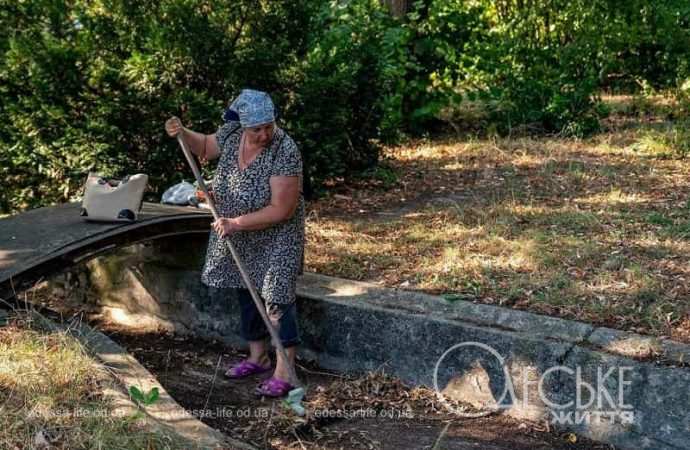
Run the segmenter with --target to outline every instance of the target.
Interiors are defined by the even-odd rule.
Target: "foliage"
[[[602,76],[608,85],[622,85],[629,88],[633,83],[639,85],[647,83],[652,87],[657,89],[673,87],[679,80],[688,75],[688,50],[690,46],[690,3],[684,0],[661,0],[653,3],[643,0],[634,0],[623,2],[610,0],[596,2],[600,14],[598,22],[599,34],[603,40],[597,49],[603,64]]]
[[[463,102],[473,104],[480,102],[488,119],[505,132],[521,124],[542,131],[557,131],[579,135],[597,128],[599,112],[594,94],[598,86],[596,68],[587,64],[595,47],[584,45],[578,40],[583,37],[566,18],[583,5],[564,1],[557,15],[555,2],[532,2],[515,5],[510,2],[455,2],[416,2],[416,11],[411,14],[408,26],[424,30],[424,34],[416,44],[422,48],[433,49],[433,57],[426,56],[420,66],[433,69],[428,75],[431,92],[437,95],[434,99],[424,98],[416,112],[418,118],[426,113],[436,117],[445,109],[463,109]]]
[[[309,2],[274,1],[257,4],[251,1],[211,4],[201,0],[128,1],[114,0],[101,2],[42,0],[19,2],[2,0],[1,5],[0,49],[5,53],[0,65],[0,110],[6,122],[0,129],[0,173],[6,182],[0,196],[0,210],[13,210],[67,200],[78,192],[88,170],[92,168],[107,176],[138,172],[148,172],[154,194],[188,174],[174,141],[164,135],[162,124],[169,115],[177,114],[192,128],[211,133],[218,124],[223,107],[240,88],[250,86],[272,91],[280,104],[290,93],[290,73],[304,47],[304,28],[308,28]]]
[[[435,131],[438,126],[469,127],[504,133],[522,130],[580,136],[596,130],[605,111],[597,94],[602,89],[673,90],[679,105],[673,116],[684,118],[690,108],[688,81],[690,77],[690,4],[683,0],[661,0],[652,6],[642,0],[621,3],[611,0],[418,0],[403,17],[391,17],[378,0],[328,0],[212,2],[208,0],[39,0],[21,1],[0,0],[0,113],[5,120],[0,129],[0,174],[4,182],[0,197],[0,211],[10,211],[74,199],[89,168],[111,177],[142,171],[150,175],[152,196],[189,174],[175,142],[164,135],[162,123],[169,115],[179,115],[189,127],[208,133],[218,127],[221,110],[243,86],[270,91],[282,112],[282,123],[301,146],[309,181],[317,187],[327,179],[348,177],[376,164],[379,143]]]
[[[394,90],[390,88],[396,74],[390,71],[388,60],[395,56],[380,53],[382,43],[390,40],[390,18],[376,0],[356,0],[347,2],[329,1],[318,13],[315,19],[314,32],[309,41],[309,49],[300,67],[302,80],[295,88],[294,96],[295,100],[287,118],[291,128],[306,150],[304,154],[307,165],[318,172],[313,172],[317,182],[329,178],[345,176],[350,172],[368,167],[377,161],[378,149],[370,140],[378,134],[379,125],[386,114],[384,99]]]
[[[678,85],[688,73],[688,54],[690,46],[690,5],[678,0],[664,0],[653,7],[641,0],[623,3],[606,0],[595,1],[537,0],[528,2],[507,0],[480,0],[469,2],[444,0],[440,1],[417,1],[404,26],[411,31],[407,44],[410,64],[406,65],[407,82],[402,93],[404,116],[410,119],[404,126],[409,130],[416,130],[419,120],[425,128],[431,119],[443,119],[453,124],[453,117],[478,104],[484,112],[484,126],[492,124],[505,133],[516,127],[581,136],[599,128],[599,118],[607,113],[596,93],[603,88],[648,84],[656,88],[669,88]]]

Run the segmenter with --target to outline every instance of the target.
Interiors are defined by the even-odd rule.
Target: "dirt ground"
[[[517,134],[506,137],[465,134],[404,141],[400,145],[383,147],[379,164],[369,169],[366,176],[328,180],[324,195],[309,202],[306,227],[305,271],[486,304],[495,305],[690,343],[690,294],[688,257],[690,250],[690,165],[687,157],[673,154],[688,146],[681,123],[670,122],[668,104],[662,101],[644,114],[639,114],[639,100],[626,95],[604,98],[611,111],[600,132],[583,139]]]
[[[253,390],[260,380],[269,377],[269,373],[239,381],[225,379],[221,373],[227,365],[243,359],[247,354],[217,342],[166,334],[134,334],[112,325],[100,324],[100,329],[131,352],[144,366],[154,374],[169,393],[186,409],[214,428],[263,449],[495,449],[610,449],[614,447],[595,443],[568,433],[561,433],[541,424],[521,422],[500,415],[476,419],[460,419],[449,414],[438,404],[431,391],[421,388],[410,388],[381,371],[353,376],[332,373],[298,360],[298,375],[308,389],[304,404],[308,411],[306,418],[300,418],[288,410],[281,401],[254,397]]]

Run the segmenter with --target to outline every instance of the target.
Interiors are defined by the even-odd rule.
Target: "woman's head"
[[[268,124],[272,124],[275,120],[275,107],[269,95],[265,92],[249,89],[244,89],[232,103],[229,108],[237,112],[241,126],[246,129],[256,128]]]

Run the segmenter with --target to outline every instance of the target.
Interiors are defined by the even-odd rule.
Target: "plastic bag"
[[[163,193],[161,203],[176,205],[192,205],[197,206],[198,202],[196,195],[196,189],[194,185],[185,181],[183,181],[170,187]]]

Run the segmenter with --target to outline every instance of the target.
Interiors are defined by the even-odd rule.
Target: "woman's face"
[[[254,145],[261,147],[265,147],[269,144],[273,137],[274,129],[274,122],[254,127],[246,128],[244,130],[246,133],[247,139],[249,144]]]

